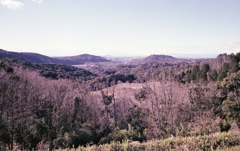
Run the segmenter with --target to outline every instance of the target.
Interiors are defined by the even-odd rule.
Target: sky
[[[227,53],[227,54],[240,52],[240,0],[0,0],[0,49],[18,52],[33,52],[51,56],[70,56],[84,54],[88,54],[104,56],[108,55],[113,56],[145,56],[153,54],[177,54],[214,55],[222,53]]]

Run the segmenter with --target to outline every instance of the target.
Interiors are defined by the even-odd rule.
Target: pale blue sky
[[[206,54],[233,53],[240,52],[240,0],[0,0],[0,48],[11,51],[24,52],[34,52],[50,56],[68,56],[77,55],[85,53],[104,56],[105,55],[128,55],[146,56],[152,54],[170,54],[177,53],[200,54]]]

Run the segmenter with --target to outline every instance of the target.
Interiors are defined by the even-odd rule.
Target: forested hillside
[[[21,52],[22,53],[8,51],[0,49],[0,57],[1,59],[6,58],[12,58],[20,60],[25,61],[32,63],[38,63],[57,64],[74,65],[83,64],[89,62],[108,62],[110,61],[106,59],[99,56],[97,56],[86,54],[76,56],[62,57],[50,57],[43,55],[35,53],[31,53]]]
[[[92,68],[91,72],[71,66],[52,64],[35,64],[14,59],[2,59],[0,63],[0,150],[27,149],[57,149],[76,148],[80,146],[87,146],[105,144],[117,142],[122,143],[129,141],[146,142],[152,140],[162,140],[168,145],[166,149],[181,149],[180,140],[175,140],[168,144],[169,138],[190,138],[196,142],[208,138],[196,146],[200,149],[207,150],[228,147],[240,146],[239,136],[240,116],[240,53],[228,55],[223,53],[215,59],[201,60],[194,62],[185,62],[180,64],[152,62],[135,65],[122,64],[115,67],[104,67],[102,71]],[[226,139],[218,139],[217,132],[229,132]],[[195,144],[186,139],[185,140],[189,144],[184,147],[191,150]],[[161,142],[154,145],[161,146]],[[234,137],[228,136],[233,133]]]
[[[77,80],[81,81],[82,80],[86,81],[87,80],[93,79],[98,76],[86,70],[72,66],[68,65],[58,64],[42,64],[32,63],[21,60],[10,58],[2,58],[1,60],[6,64],[13,67],[21,68],[29,70],[38,72],[40,76],[42,76],[51,79],[56,79],[54,80],[61,79],[66,79]]]

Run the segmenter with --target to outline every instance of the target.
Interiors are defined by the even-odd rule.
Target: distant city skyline
[[[72,56],[86,53],[94,55],[105,56],[147,56],[153,54],[180,54],[207,55],[211,57],[221,53],[235,53],[240,52],[240,0],[234,0],[211,1],[207,0],[137,0],[59,0],[55,1],[51,0],[0,0],[0,49],[18,52],[31,52],[38,53],[49,56]]]

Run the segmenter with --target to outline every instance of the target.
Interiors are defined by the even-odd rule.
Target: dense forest
[[[15,59],[1,59],[0,66],[0,150],[8,150],[18,149],[25,150],[40,149],[44,150],[48,149],[55,149],[76,148],[80,146],[87,146],[105,144],[113,142],[118,142],[122,143],[126,140],[133,141],[146,142],[152,140],[162,140],[171,137],[184,137],[207,136],[220,132],[235,131],[239,136],[240,116],[240,53],[235,54],[220,54],[216,59],[208,59],[200,61],[179,63],[159,63],[153,62],[136,65],[119,64],[115,67],[109,67],[99,66],[89,67],[89,71],[75,67],[57,64],[42,64],[32,63]],[[240,140],[231,145],[236,146],[240,145]],[[211,146],[214,150],[220,145],[216,144]]]

